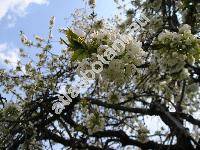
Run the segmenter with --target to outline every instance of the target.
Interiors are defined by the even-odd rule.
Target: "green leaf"
[[[83,37],[80,37],[73,32],[73,31],[69,29],[66,31],[66,35],[68,39],[69,43],[69,45],[68,45],[71,49],[71,50],[75,51],[79,49],[87,49],[87,45],[84,40]]]
[[[81,50],[74,51],[74,52],[72,56],[72,61],[80,60],[81,61],[83,59],[88,57],[89,56],[84,50],[80,49]]]

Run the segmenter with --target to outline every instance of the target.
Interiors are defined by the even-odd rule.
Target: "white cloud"
[[[17,48],[13,48],[6,43],[2,43],[1,45],[0,43],[0,60],[1,64],[4,64],[4,61],[7,60],[9,61],[12,66],[12,67],[16,67],[18,61],[20,60],[18,55],[19,51],[19,49]]]
[[[33,3],[41,5],[42,4],[47,4],[48,2],[48,0],[0,0],[0,21],[3,18],[9,13],[19,16],[24,16],[26,13],[26,8],[31,4],[35,4]]]

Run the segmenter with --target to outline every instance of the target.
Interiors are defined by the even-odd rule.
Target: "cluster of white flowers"
[[[136,40],[131,37],[130,37],[129,41],[125,46],[125,50],[121,53],[120,58],[117,59],[113,59],[109,64],[108,68],[107,68],[104,70],[102,75],[104,80],[108,79],[111,81],[113,81],[118,84],[122,84],[129,80],[135,73],[139,71],[137,68],[137,66],[139,66],[144,63],[146,53],[141,47],[141,42],[137,42]]]
[[[73,32],[80,37],[85,37],[86,35],[86,33],[84,31],[77,28],[75,28],[71,30],[73,31]]]
[[[188,101],[192,99],[195,95],[194,94],[199,89],[197,84],[190,78],[191,70],[187,66],[187,64],[195,66],[195,62],[200,59],[200,40],[195,37],[191,32],[191,28],[187,25],[184,25],[180,28],[178,33],[174,32],[165,31],[160,34],[157,39],[153,42],[155,48],[152,55],[150,62],[150,68],[146,72],[146,74],[153,74],[145,83],[145,89],[150,88],[159,93],[162,93],[165,98],[169,100],[174,101],[180,99],[182,91],[183,81],[185,82],[187,88],[185,93],[184,99],[188,100]]]
[[[179,54],[176,52],[171,53],[173,54],[166,53],[160,54],[159,52],[156,57],[160,59],[157,59],[157,62],[160,68],[161,73],[167,73],[171,74],[181,72],[182,70],[182,73],[181,74],[183,78],[188,77],[189,75],[187,69],[185,68],[184,67],[186,63],[187,56],[183,54]]]
[[[165,31],[161,33],[158,37],[157,41],[154,43],[158,46],[158,50],[155,51],[154,55],[153,60],[156,61],[159,66],[161,70],[161,72],[166,73],[173,74],[180,73],[180,78],[183,79],[188,77],[189,76],[189,72],[185,66],[187,62],[189,64],[194,66],[195,60],[200,58],[199,52],[200,46],[200,42],[195,36],[191,34],[191,29],[189,25],[184,25],[180,28],[178,33],[174,32]]]
[[[24,45],[29,46],[33,43],[27,38],[28,37],[24,34],[21,34],[21,41]]]
[[[104,27],[105,28],[100,29],[99,31],[95,31],[95,30],[91,33],[90,38],[97,39],[98,42],[100,42],[104,39],[106,38],[108,41],[106,42],[110,43],[114,43],[112,42],[117,39],[117,37],[118,39],[120,35],[119,30],[115,29],[112,29]]]
[[[142,65],[140,64],[144,63],[144,57],[146,56],[146,52],[140,47],[142,47],[142,43],[137,41],[134,39],[132,39],[130,43],[126,46],[126,52],[125,59],[124,57],[125,62],[129,63],[132,62],[137,66]]]
[[[145,142],[143,141],[148,141],[148,136],[146,135],[150,132],[149,131],[145,125],[141,123],[139,123],[139,126],[137,132],[137,136],[139,140]]]
[[[179,29],[179,33],[183,33],[181,34],[186,33],[192,34],[191,33],[191,27],[189,25],[185,24]]]
[[[99,66],[100,70],[103,80],[109,80],[122,84],[126,81],[136,72],[137,72],[137,66],[141,65],[144,61],[144,56],[145,58],[146,54],[141,47],[142,43],[135,40],[132,36],[128,35],[120,34],[118,30],[111,30],[105,27],[97,31],[94,31],[89,34],[86,39],[93,39],[97,40],[98,43],[101,43],[97,50],[97,53],[92,55],[92,57],[88,59],[94,59],[91,61],[97,61],[99,60],[105,64],[108,65],[108,69],[106,66],[103,71],[102,66],[98,64],[97,62],[95,66]],[[89,65],[93,66],[87,61],[83,61],[83,63],[81,62],[77,70],[80,75],[80,70],[89,70]],[[77,35],[81,36],[85,35],[85,34],[79,31],[74,31]],[[82,73],[82,76],[86,77],[87,76]],[[121,58],[113,58],[117,56]],[[98,71],[94,71],[95,73]],[[102,44],[105,43],[106,45]],[[105,42],[106,39],[106,44]]]
[[[88,85],[90,80],[94,80],[96,78],[95,74],[104,74],[105,79],[109,79],[118,83],[122,84],[133,75],[136,71],[136,66],[142,64],[142,58],[145,53],[141,47],[141,43],[134,40],[132,36],[125,33],[120,34],[113,29],[111,33],[107,28],[100,30],[96,32],[91,33],[93,38],[97,39],[98,45],[102,45],[97,49],[97,54],[91,54],[97,58],[87,58],[97,60],[90,64],[91,69],[82,71],[81,68],[84,68],[83,63],[78,69],[78,73],[79,71],[82,78],[83,84],[79,87],[83,87]],[[138,19],[138,23],[133,23],[128,27],[135,32],[141,27],[145,26],[149,20],[145,15],[141,15],[143,20]],[[58,114],[60,114],[64,108],[64,106],[62,108],[60,105],[61,102],[65,105],[67,104],[62,101],[53,104],[52,109]],[[70,87],[67,92],[73,98],[77,97],[80,92],[79,91],[80,88],[74,88]],[[87,35],[83,32],[76,29],[77,30],[73,30],[79,38],[85,36],[92,37]],[[72,99],[67,95],[65,95],[70,103]],[[108,66],[107,70],[103,66]],[[103,53],[102,49],[106,48]],[[105,43],[108,47],[102,44]],[[120,58],[114,58],[118,56]],[[55,106],[58,105],[58,108]],[[103,72],[103,68],[105,69]],[[86,42],[87,44],[87,39]]]

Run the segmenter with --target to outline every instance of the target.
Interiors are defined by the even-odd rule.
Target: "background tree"
[[[199,63],[200,53],[200,42],[199,37],[200,27],[200,0],[147,0],[115,1],[118,6],[119,11],[126,15],[126,20],[123,15],[107,20],[99,19],[95,11],[95,1],[89,0],[90,10],[77,10],[73,15],[74,20],[69,28],[59,30],[63,34],[60,40],[61,50],[54,49],[52,36],[55,17],[50,18],[49,35],[46,40],[36,35],[33,43],[21,31],[21,40],[28,47],[38,49],[36,57],[30,57],[27,51],[20,50],[21,60],[13,70],[0,70],[0,85],[3,90],[0,98],[1,102],[0,117],[0,149],[53,149],[53,145],[60,144],[67,149],[121,149],[128,146],[132,148],[170,150],[189,150],[200,149],[199,134],[200,121],[199,116],[195,117],[195,114],[199,113],[199,93],[200,71]],[[104,50],[109,46],[125,32],[130,24],[138,19],[142,12],[151,20],[148,24],[129,39],[124,52],[115,57],[108,65],[103,65],[104,69],[86,89],[78,89],[82,92],[58,115],[52,109],[52,105],[57,102],[62,94],[66,94],[66,90],[72,85],[76,87],[80,79],[77,75],[83,70],[91,69],[90,64],[83,62],[93,63],[97,58],[97,54],[103,54]],[[161,122],[161,128],[152,134],[155,122],[147,123],[147,117],[156,118]],[[2,96],[6,93],[14,95],[15,101],[11,102],[8,97]],[[78,67],[82,63],[82,68]]]

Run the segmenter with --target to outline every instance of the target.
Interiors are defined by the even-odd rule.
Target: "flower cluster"
[[[78,69],[79,74],[83,77],[83,84],[78,88],[74,88],[70,87],[67,92],[73,98],[77,97],[79,93],[80,87],[84,87],[84,86],[88,85],[90,80],[94,80],[96,78],[95,74],[102,75],[103,79],[108,80],[114,81],[114,83],[123,85],[128,79],[137,72],[137,66],[142,64],[145,53],[141,47],[141,43],[136,41],[133,37],[126,33],[130,30],[133,30],[133,33],[141,29],[139,28],[146,25],[149,20],[145,15],[142,15],[142,19],[138,19],[138,23],[134,22],[128,27],[128,31],[125,33],[121,34],[116,30],[110,30],[110,32],[108,28],[101,28],[99,29],[95,27],[87,34],[83,31],[75,28],[66,30],[63,31],[66,33],[67,39],[67,43],[65,40],[61,39],[63,43],[67,45],[72,53],[72,61],[77,62],[88,59],[92,62],[89,66],[92,68],[83,71],[81,69],[85,68],[83,64],[79,65]],[[62,108],[61,104],[68,105],[68,103],[63,103],[63,97],[61,101],[53,104],[52,109],[58,114],[60,114],[64,108],[64,105]],[[70,103],[72,99],[67,95],[65,95]],[[88,63],[83,62],[88,68]]]
[[[179,74],[182,79],[187,78],[189,75],[189,71],[184,67],[187,63],[194,66],[195,60],[199,60],[200,56],[200,40],[195,37],[191,32],[190,26],[186,25],[184,25],[180,28],[178,33],[174,32],[165,31],[161,33],[155,43],[157,51],[156,49],[153,60],[156,61],[160,68],[162,72],[170,74],[175,74],[179,73]]]
[[[143,86],[145,90],[150,89],[158,93],[162,94],[165,99],[173,101],[180,100],[183,87],[186,86],[185,95],[184,97],[185,101],[190,100],[194,97],[199,88],[197,84],[191,79],[191,68],[186,66],[195,66],[200,57],[200,40],[195,36],[191,33],[190,26],[184,25],[179,28],[179,32],[171,32],[166,30],[163,32],[154,40],[153,45],[154,49],[150,61],[150,66],[143,75],[149,76],[145,81]]]

